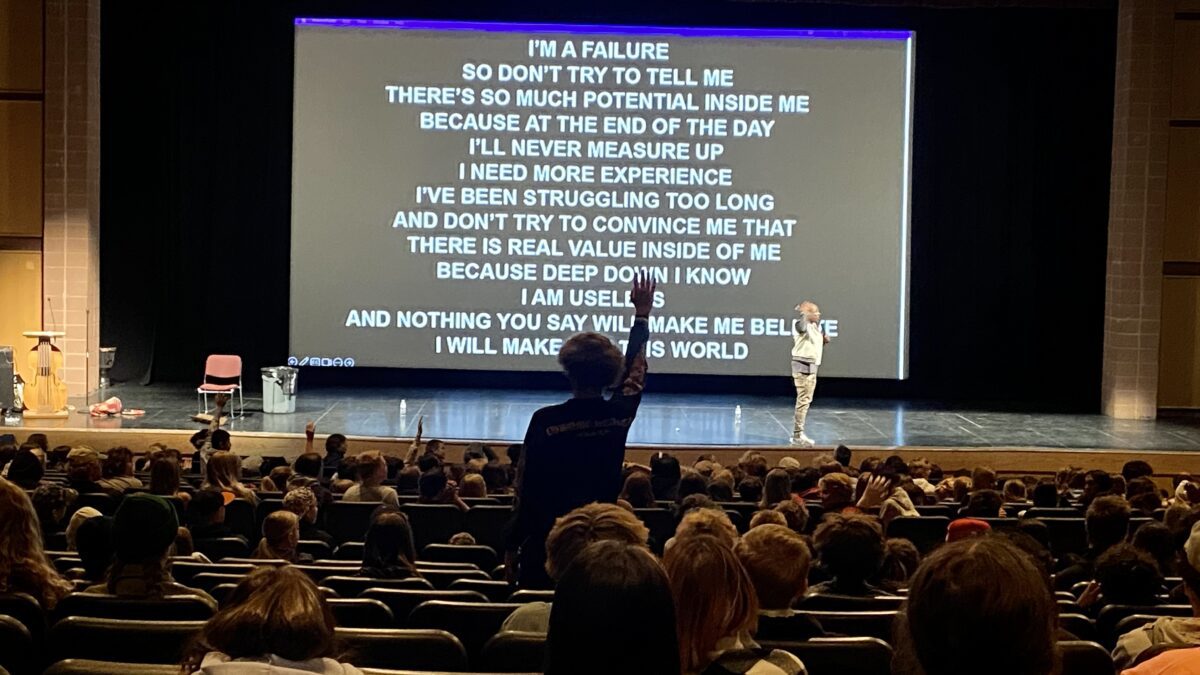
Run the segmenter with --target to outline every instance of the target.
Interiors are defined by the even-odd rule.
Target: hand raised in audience
[[[223,409],[226,404],[230,401],[230,395],[226,393],[219,393],[214,396],[215,407],[219,410]]]
[[[646,271],[638,272],[634,280],[630,294],[630,301],[634,307],[636,316],[643,317],[648,317],[652,311],[657,282],[655,278]]]
[[[305,431],[306,436],[310,441],[315,437],[316,425],[315,421],[310,421],[306,424]]]
[[[858,503],[859,508],[873,508],[879,506],[887,496],[889,480],[882,476],[872,476],[869,481],[861,499]]]
[[[423,433],[423,415],[419,416],[417,428],[414,440],[414,443],[419,444],[421,440]]]

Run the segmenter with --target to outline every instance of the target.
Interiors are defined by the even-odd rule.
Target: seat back
[[[430,544],[445,543],[455,534],[466,530],[466,515],[455,506],[447,504],[402,504],[401,509],[408,516],[412,530],[416,549],[420,551]]]
[[[489,546],[481,545],[461,545],[435,544],[425,546],[420,555],[420,560],[438,562],[458,562],[475,564],[480,570],[489,570],[495,567],[499,561],[496,551]]]
[[[339,545],[334,553],[337,560],[362,561],[364,557],[365,547],[364,542],[344,542]]]
[[[233,537],[207,538],[194,540],[194,549],[213,561],[220,561],[230,558],[245,558],[249,556],[249,547],[245,539],[240,536]]]
[[[35,654],[35,645],[29,629],[15,618],[5,615],[0,615],[0,669],[6,670],[13,675],[26,675],[32,672],[36,661]]]
[[[640,519],[650,532],[650,544],[656,553],[661,554],[666,541],[673,536],[676,524],[673,514],[665,508],[636,508],[633,513]]]
[[[177,560],[172,562],[171,569],[172,577],[178,582],[185,585],[189,585],[193,577],[201,573],[228,574],[245,575],[253,571],[254,566],[246,564],[241,565],[193,562]]]
[[[1085,521],[1082,517],[1077,516],[1073,518],[1042,518],[1041,522],[1046,524],[1051,552],[1057,559],[1069,554],[1081,554],[1087,550],[1087,539]]]
[[[521,605],[513,603],[466,603],[442,601],[427,601],[414,608],[409,618],[409,623],[414,627],[440,629],[450,632],[459,638],[466,649],[469,661],[473,664],[478,664],[484,644],[499,631],[504,620]]]
[[[69,509],[72,513],[84,507],[91,507],[96,509],[106,516],[112,516],[115,512],[119,502],[118,498],[103,492],[81,493],[72,504]]]
[[[297,547],[297,551],[301,554],[306,554],[312,557],[315,562],[332,558],[332,548],[326,542],[319,540],[299,540]]]
[[[246,575],[240,574],[232,574],[210,573],[206,572],[195,575],[189,582],[189,586],[203,590],[212,594],[212,590],[219,585],[228,584],[235,586],[243,580]]]
[[[519,603],[523,604],[533,602],[544,602],[549,603],[553,601],[554,595],[554,590],[549,590],[518,589],[508,597],[507,601],[513,603]]]
[[[357,597],[363,592],[371,588],[385,588],[415,590],[433,590],[432,584],[422,578],[414,577],[403,579],[379,579],[363,577],[339,576],[331,576],[321,580],[320,585],[332,589],[341,597]]]
[[[435,569],[421,568],[419,573],[437,589],[449,589],[454,582],[461,580],[475,580],[492,582],[490,576],[486,573],[479,570],[444,569]]]
[[[52,664],[42,675],[110,675],[115,672],[124,675],[179,675],[181,668],[177,665],[153,664],[146,664],[123,662],[119,663],[84,659],[68,659]]]
[[[880,639],[886,642],[892,640],[892,628],[898,611],[860,611],[850,612],[828,611],[802,611],[796,615],[797,622],[807,618],[814,620],[827,632],[850,637],[871,637]],[[806,640],[810,635],[789,635],[777,633],[777,629],[788,630],[787,620],[792,617],[777,618],[773,617],[760,617],[760,625],[758,635],[763,639],[790,641]],[[776,620],[780,622],[778,626],[773,625]]]
[[[209,619],[218,609],[210,600],[196,595],[175,595],[158,598],[136,598],[94,593],[71,593],[61,599],[54,609],[53,614],[57,621],[71,616],[140,620],[202,621]]]
[[[461,578],[452,582],[449,586],[449,590],[462,590],[475,591],[486,596],[490,602],[505,602],[513,591],[513,587],[504,581],[496,581],[489,579]]]
[[[214,384],[232,384],[240,380],[242,373],[242,361],[241,356],[214,354],[207,357],[205,364],[204,382]]]
[[[157,621],[127,620],[87,617],[68,617],[56,623],[49,631],[48,646],[55,660],[76,658],[106,661],[131,661],[139,663],[180,663],[187,644],[204,626],[205,621]]]
[[[422,590],[379,588],[371,588],[362,592],[358,597],[375,600],[381,602],[391,610],[397,627],[407,627],[410,614],[415,607],[424,602],[434,600],[440,600],[456,602],[489,602],[489,598],[477,591],[465,590]]]
[[[472,534],[478,544],[488,546],[497,551],[501,551],[505,548],[504,533],[512,515],[511,506],[505,505],[496,506],[490,505],[473,506],[466,514],[465,523],[466,531]]]
[[[337,626],[353,628],[390,628],[395,627],[395,620],[392,611],[383,603],[377,600],[362,598],[337,598],[326,601],[332,612]]]
[[[544,668],[546,643],[547,636],[541,633],[505,631],[496,634],[485,643],[482,652],[480,669],[490,672],[502,673],[539,672]]]
[[[1083,518],[1085,514],[1082,510],[1072,507],[1031,507],[1025,511],[1024,517],[1041,519],[1050,518]]]
[[[815,638],[801,642],[785,642],[765,641],[761,642],[762,647],[784,650],[797,656],[804,664],[809,675],[891,675],[892,648],[887,643],[877,638],[867,637],[845,637],[841,638]]]
[[[259,493],[260,500],[255,509],[255,517],[261,532],[261,525],[266,518],[272,513],[283,509],[283,499],[263,498],[263,493]]]
[[[1083,614],[1075,613],[1061,613],[1059,616],[1059,627],[1070,633],[1081,640],[1088,641],[1096,640],[1097,638],[1095,623],[1091,618]],[[1154,616],[1149,618],[1153,620]]]
[[[335,635],[349,650],[343,659],[361,668],[399,668],[404,669],[460,672],[467,668],[467,657],[462,644],[454,635],[442,630],[336,628]]]
[[[261,530],[255,518],[255,506],[245,499],[238,498],[231,501],[225,508],[225,523],[234,533],[243,536],[253,547],[261,538]]]
[[[887,526],[887,537],[908,539],[920,550],[923,555],[928,553],[945,541],[948,526],[950,522],[950,518],[942,516],[923,516],[919,517],[896,517]]]
[[[827,594],[821,594],[806,597],[796,604],[796,608],[806,611],[837,611],[842,612],[865,611],[898,611],[905,601],[905,597],[893,596],[882,596],[862,597]]]
[[[1091,675],[1112,673],[1114,669],[1114,664],[1108,651],[1098,643],[1086,641],[1063,641],[1058,643],[1062,656],[1062,675]]]
[[[334,501],[323,508],[327,532],[339,543],[350,541],[364,541],[366,532],[368,528],[371,513],[380,506],[380,502],[358,502]]]
[[[27,628],[35,645],[42,645],[47,627],[47,617],[39,602],[29,594],[23,593],[0,593],[0,615],[6,615],[16,620]]]
[[[1111,649],[1120,635],[1117,628],[1121,621],[1130,616],[1136,615],[1192,617],[1191,605],[1132,606],[1128,605],[1109,605],[1100,610],[1096,620],[1096,629],[1100,644]]]

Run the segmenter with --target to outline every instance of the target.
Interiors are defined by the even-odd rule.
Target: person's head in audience
[[[676,495],[681,477],[681,470],[679,460],[673,456],[663,452],[656,452],[651,457],[650,462],[652,487],[656,499],[674,500]]]
[[[896,671],[929,675],[958,675],[967,671],[975,675],[1049,675],[1058,672],[1058,654],[1056,648],[1057,606],[1035,565],[1026,554],[1002,536],[991,536],[948,544],[934,551],[924,560],[911,580],[906,613],[898,617]]]
[[[858,468],[860,473],[873,473],[878,470],[883,461],[881,458],[873,456],[863,459]]]
[[[951,522],[947,528],[946,539],[947,542],[954,542],[973,537],[981,537],[989,535],[992,529],[989,523],[975,518],[958,518]]]
[[[652,508],[656,505],[650,476],[643,471],[633,471],[626,479],[620,497],[628,502],[635,508]]]
[[[617,385],[624,366],[624,356],[616,345],[606,336],[593,332],[582,332],[574,335],[563,344],[558,355],[558,362],[566,377],[576,398],[592,398],[600,396],[607,390]]]
[[[781,525],[787,527],[787,518],[781,513],[772,509],[763,509],[755,512],[751,517],[749,525],[749,529],[753,529],[757,527],[769,524]]]
[[[75,544],[84,572],[84,580],[94,583],[102,582],[114,556],[112,537],[113,519],[103,515],[82,521],[75,533]]]
[[[768,474],[769,464],[765,456],[760,453],[749,451],[742,456],[739,465],[746,476],[756,477],[761,480]]]
[[[1003,506],[1004,500],[997,491],[990,489],[972,491],[969,495],[967,503],[960,513],[965,516],[976,518],[995,518],[1000,516],[1000,511]]]
[[[262,529],[262,538],[255,552],[255,557],[261,559],[275,560],[296,561],[299,538],[299,515],[289,510],[279,510],[271,513],[263,520]]]
[[[442,464],[437,455],[431,454],[426,454],[418,458],[417,463],[417,467],[422,474],[440,468]]]
[[[1200,617],[1200,525],[1193,525],[1179,553],[1175,567],[1182,579],[1185,594],[1192,607],[1193,617]]]
[[[612,540],[591,543],[578,554],[559,578],[551,608],[545,654],[545,675],[608,675],[616,673],[651,675],[681,673],[676,625],[676,614],[670,586],[662,565],[645,547]],[[599,635],[611,648],[596,648]]]
[[[730,548],[736,545],[738,537],[737,529],[724,511],[716,508],[698,508],[687,512],[683,517],[676,529],[672,542],[696,536],[712,536],[723,542]]]
[[[1089,545],[1093,552],[1097,554],[1124,541],[1128,533],[1131,511],[1129,505],[1122,497],[1109,495],[1098,497],[1092,501],[1086,512],[1085,523]]]
[[[711,662],[713,653],[718,651],[718,643],[731,638],[745,639],[756,630],[759,604],[751,578],[731,547],[715,537],[703,535],[679,540],[664,555],[664,563],[675,602],[681,664],[684,672],[691,673],[703,671]]]
[[[188,502],[187,515],[191,525],[200,527],[218,525],[225,521],[225,499],[219,491],[210,489],[197,490]]]
[[[464,450],[462,463],[466,464],[476,459],[487,459],[489,453],[485,449],[485,444],[478,442],[468,443]]]
[[[225,451],[214,452],[209,458],[206,467],[206,482],[208,486],[223,491],[233,490],[241,487],[241,461],[239,456],[231,452]]]
[[[398,471],[396,488],[399,492],[408,493],[415,493],[417,490],[421,471],[418,466],[407,466]]]
[[[462,481],[459,487],[459,496],[466,498],[482,498],[488,496],[486,484],[482,475],[475,473],[469,473],[463,477]]]
[[[168,457],[162,456],[153,460],[150,470],[149,493],[163,496],[175,496],[180,490],[180,469],[178,461]]]
[[[347,438],[342,434],[339,433],[329,434],[325,441],[325,448],[326,458],[339,458],[345,455],[347,450]]]
[[[28,490],[35,490],[44,476],[44,467],[40,459],[29,449],[24,449],[16,452],[9,466],[7,475],[8,479],[22,488]]]
[[[756,503],[761,501],[763,490],[762,480],[757,477],[753,476],[747,476],[738,485],[738,495],[740,500],[745,502]]]
[[[339,479],[332,481],[329,486],[331,494],[345,494],[347,490],[355,485],[354,481],[349,479]]]
[[[715,462],[708,459],[698,459],[693,465],[692,469],[699,474],[707,479],[711,479],[718,465]]]
[[[293,464],[293,471],[297,474],[320,480],[323,466],[323,462],[321,456],[314,452],[300,454]]]
[[[46,466],[47,470],[65,471],[67,467],[69,454],[71,449],[70,446],[61,445],[55,447],[46,453]]]
[[[458,532],[451,536],[448,541],[449,545],[460,546],[475,546],[477,543],[473,535],[468,532]]]
[[[984,466],[974,468],[971,475],[973,491],[988,490],[996,490],[996,473],[994,469]]]
[[[888,538],[885,543],[885,550],[882,567],[873,579],[875,583],[886,588],[900,589],[906,587],[911,577],[915,572],[921,560],[920,552],[911,540],[900,538]]]
[[[49,451],[49,444],[47,435],[43,433],[31,433],[24,443],[36,446],[44,452]]]
[[[272,469],[267,477],[263,480],[262,485],[264,490],[272,492],[282,492],[286,491],[286,487],[293,474],[291,467],[287,466],[277,466]]]
[[[40,522],[29,496],[23,489],[6,479],[0,478],[0,587],[6,592],[22,592],[29,593],[42,604],[43,609],[51,609],[59,599],[71,591],[71,585],[62,578],[50,563],[44,552]]]
[[[306,487],[300,487],[289,490],[283,497],[283,508],[297,515],[301,520],[310,524],[315,523],[319,512],[319,502],[314,492]]]
[[[435,469],[424,473],[420,476],[418,486],[418,494],[420,501],[427,503],[432,503],[440,501],[443,497],[448,488],[448,480],[445,473],[440,469]]]
[[[912,479],[929,479],[932,464],[925,457],[919,457],[908,463],[909,474]]]
[[[777,468],[769,471],[763,481],[762,497],[759,503],[761,508],[772,508],[781,502],[791,500],[792,486],[792,479],[786,470]],[[816,474],[816,470],[808,469],[797,473],[810,472]],[[817,481],[814,476],[810,487],[814,487]]]
[[[829,513],[834,513],[854,504],[855,500],[854,494],[855,490],[853,480],[845,473],[834,473],[822,476],[818,483],[819,492],[823,509]]]
[[[704,509],[721,510],[721,507],[707,495],[693,494],[683,499],[678,505],[676,515],[678,519],[682,519],[683,516],[696,509]]]
[[[217,451],[230,451],[232,448],[231,435],[226,429],[217,429],[211,433],[211,447]]]
[[[77,490],[81,487],[89,491],[96,491],[96,482],[102,478],[102,467],[99,455],[93,450],[89,448],[73,448],[68,456],[68,467],[67,471],[68,483]]]
[[[1039,519],[1026,517],[1019,520],[1016,525],[1016,530],[1029,536],[1035,540],[1044,548],[1049,550],[1050,544],[1050,538],[1049,529],[1045,522]]]
[[[808,546],[803,537],[786,527],[770,524],[752,528],[738,543],[734,551],[745,568],[756,591],[761,611],[786,610],[807,591],[811,556]]]
[[[676,495],[676,502],[680,501],[690,495],[695,494],[707,494],[707,488],[708,480],[703,476],[697,472],[691,469],[682,471]]]
[[[98,510],[92,507],[85,506],[77,510],[73,513],[68,521],[65,532],[65,537],[68,551],[72,551],[76,550],[76,537],[78,529],[83,523],[89,519],[104,515]]]
[[[4,471],[9,465],[21,448],[10,442],[2,442],[0,445],[0,472]],[[22,449],[33,450],[29,448],[24,448]]]
[[[834,451],[834,457],[836,461],[844,467],[850,467],[852,460],[852,453],[851,449],[844,445],[839,444]]]
[[[382,455],[377,451],[367,451],[357,456],[356,467],[357,481],[365,487],[379,487],[387,477],[387,465]]]
[[[1042,481],[1035,486],[1032,493],[1032,502],[1034,507],[1039,508],[1054,508],[1058,507],[1059,501],[1059,495],[1057,487],[1053,482],[1047,481]]]
[[[1127,484],[1125,478],[1119,474],[1111,475],[1112,486],[1108,494],[1122,495],[1126,495]]]
[[[508,491],[508,473],[503,464],[498,461],[493,460],[488,462],[481,468],[480,473],[484,481],[487,493],[492,494],[502,494]]]
[[[726,485],[732,493],[736,485],[737,481],[732,470],[727,468],[720,468],[714,472],[713,476],[710,479],[710,483],[722,483]]]
[[[412,576],[419,576],[415,566],[416,554],[412,531],[407,516],[398,510],[389,509],[378,513],[372,520],[365,537],[363,565],[364,576],[375,576],[385,578],[402,578]]]
[[[1100,586],[1102,600],[1106,604],[1115,604],[1147,606],[1161,604],[1156,596],[1163,591],[1163,579],[1156,562],[1150,555],[1129,544],[1122,543],[1109,548],[1097,558],[1094,568],[1093,578]]]
[[[1113,480],[1112,475],[1103,470],[1095,469],[1087,472],[1084,477],[1084,483],[1083,492],[1080,498],[1080,502],[1086,505],[1090,504],[1092,500],[1100,496],[1112,494],[1113,490]]]
[[[733,489],[730,483],[722,480],[713,480],[709,483],[708,490],[708,494],[711,499],[717,502],[730,502],[734,500],[734,496]]]
[[[599,541],[617,541],[627,545],[647,547],[649,532],[645,525],[629,511],[612,504],[593,503],[576,509],[557,519],[546,540],[546,557],[545,569],[551,579],[559,579],[579,554],[588,546]]]
[[[102,468],[102,478],[108,478],[128,477],[133,475],[133,455],[129,448],[121,446],[110,448],[106,453]]]
[[[878,521],[868,516],[832,514],[826,516],[814,532],[813,541],[818,560],[833,579],[826,592],[845,594],[860,594],[872,592],[866,582],[875,575],[882,565],[885,553],[885,542],[882,528]]]
[[[807,527],[810,516],[808,509],[805,505],[791,500],[787,500],[776,505],[774,510],[780,513],[784,516],[787,527],[798,533],[804,533]]]
[[[1016,479],[1011,479],[1005,482],[1003,490],[1004,500],[1007,503],[1025,503],[1027,498],[1027,490],[1023,481]]]
[[[179,525],[174,507],[160,496],[146,494],[130,494],[123,499],[114,516],[113,529],[114,562],[106,578],[107,593],[148,597],[160,597],[171,592],[163,587],[170,579],[168,556],[175,541]]]
[[[72,489],[55,484],[42,484],[37,487],[31,496],[32,503],[44,534],[49,535],[61,530],[68,509],[78,496]]]
[[[263,566],[248,574],[230,593],[220,609],[205,625],[189,649],[184,670],[208,673],[241,672],[235,668],[223,668],[222,664],[232,665],[236,661],[283,663],[296,672],[349,673],[332,660],[340,651],[334,635],[335,622],[331,611],[314,582],[304,573],[290,566]],[[285,672],[281,666],[262,666],[268,670]]]

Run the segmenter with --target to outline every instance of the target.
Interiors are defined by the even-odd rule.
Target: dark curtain
[[[802,3],[661,2],[551,3],[214,2],[187,0],[148,7],[139,3],[104,3],[102,21],[102,340],[120,349],[114,380],[198,381],[206,353],[241,353],[247,371],[282,363],[287,355],[293,16],[363,16],[495,20],[913,29],[917,31],[912,204],[910,379],[904,382],[823,380],[823,394],[926,398],[1026,408],[1095,411],[1099,400],[1116,15],[1113,2],[926,2],[873,6]],[[436,373],[425,371],[305,371],[306,382],[515,387],[558,385],[557,375],[509,373]],[[788,378],[659,377],[655,388],[786,393]],[[330,250],[329,261],[354,283],[355,263]]]

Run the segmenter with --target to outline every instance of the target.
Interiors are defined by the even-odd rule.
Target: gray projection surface
[[[399,22],[356,25],[353,21],[297,19],[295,39],[290,349],[296,364],[499,370],[554,370],[558,342],[583,329],[621,339],[633,310],[613,304],[625,296],[630,269],[649,266],[664,276],[650,356],[654,373],[789,376],[791,309],[805,297],[819,302],[830,338],[822,375],[897,379],[907,377],[909,152],[914,34],[905,32],[661,29]],[[639,150],[667,153],[667,157],[637,157]]]

